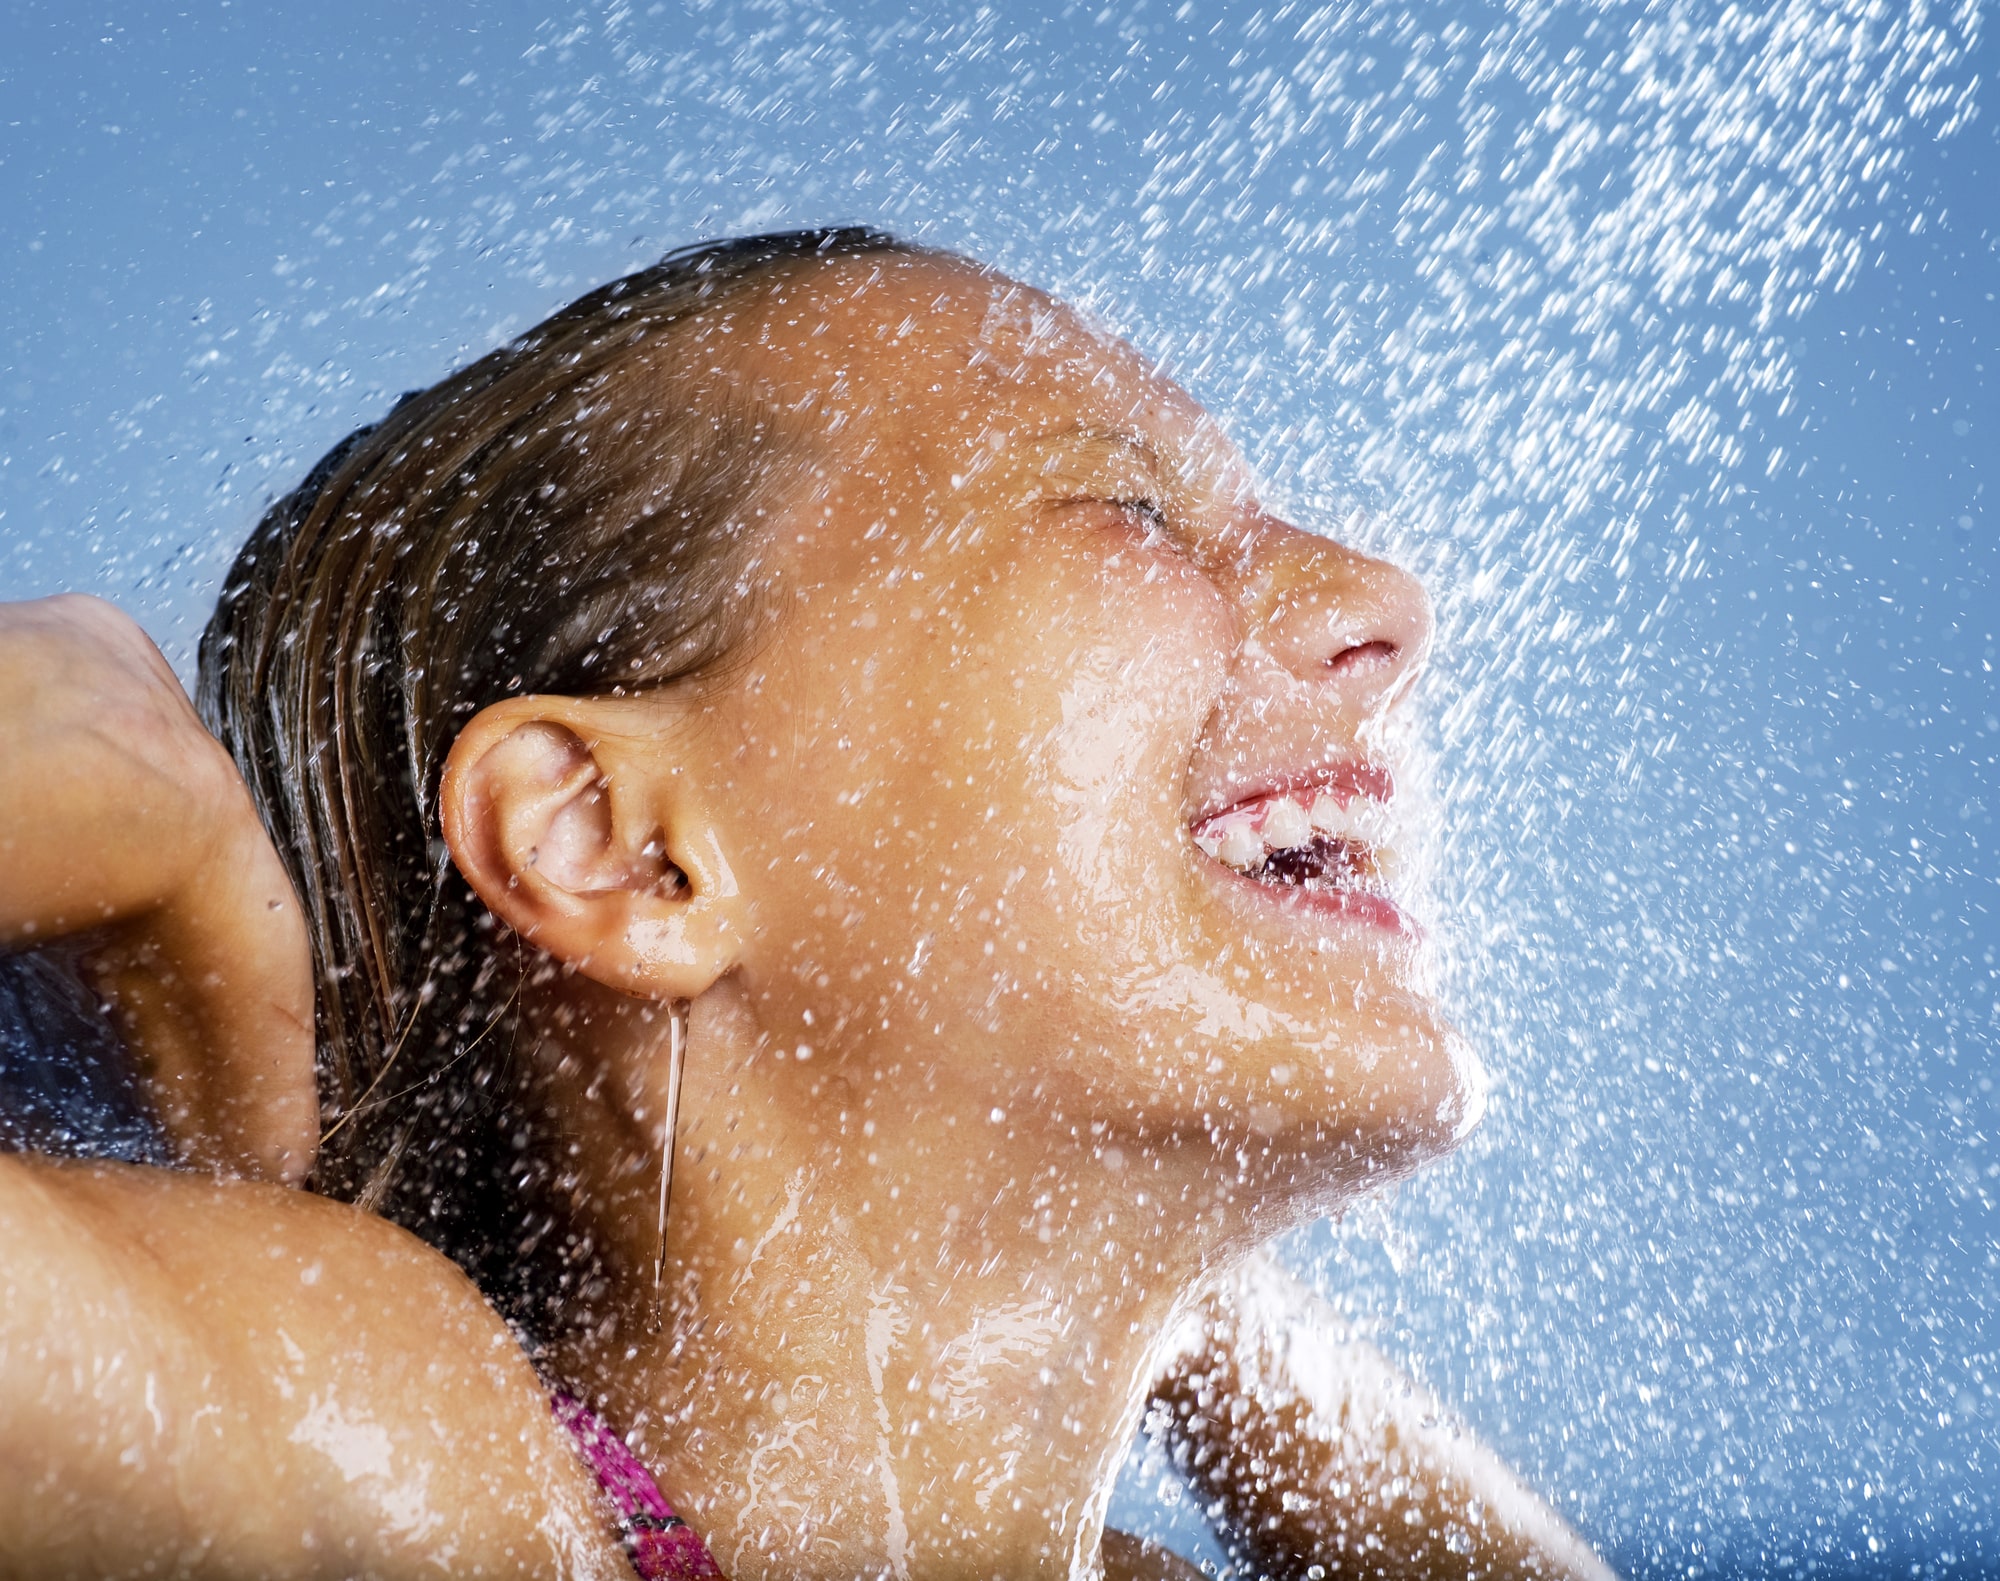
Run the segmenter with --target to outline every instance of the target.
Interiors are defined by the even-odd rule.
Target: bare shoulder
[[[63,1240],[67,1273],[128,1283],[134,1298],[159,1297],[211,1320],[199,1336],[226,1364],[234,1351],[268,1365],[311,1337],[322,1360],[331,1364],[363,1345],[395,1340],[395,1354],[374,1358],[374,1366],[440,1368],[489,1383],[496,1396],[538,1400],[532,1373],[504,1324],[457,1267],[396,1225],[338,1202],[275,1185],[137,1166],[17,1155],[0,1160],[10,1184],[0,1195],[0,1218],[13,1234]]]
[[[17,1511],[0,1491],[0,1559],[44,1565],[78,1548],[100,1567],[116,1554],[151,1562],[177,1548],[229,1556],[240,1573],[413,1572],[449,1553],[458,1573],[618,1574],[593,1490],[552,1418],[536,1377],[506,1327],[456,1267],[395,1226],[344,1205],[280,1187],[132,1167],[0,1156],[0,1420],[0,1482],[56,1489],[56,1497]]]
[[[310,1192],[256,1181],[126,1164],[17,1155],[7,1163],[37,1180],[52,1200],[133,1255],[140,1255],[194,1288],[220,1291],[236,1278],[251,1278],[268,1299],[288,1303],[286,1272],[303,1291],[326,1282],[328,1290],[303,1300],[315,1306],[330,1300],[345,1303],[390,1301],[384,1316],[411,1302],[427,1306],[441,1303],[461,1320],[486,1328],[496,1346],[508,1335],[505,1327],[455,1265],[403,1229],[376,1216]]]

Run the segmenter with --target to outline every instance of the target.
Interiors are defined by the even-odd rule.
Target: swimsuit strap
[[[587,1465],[616,1511],[624,1545],[639,1581],[724,1581],[723,1574],[701,1539],[671,1508],[651,1475],[593,1411],[569,1393],[557,1389],[550,1400],[555,1419],[568,1431]]]

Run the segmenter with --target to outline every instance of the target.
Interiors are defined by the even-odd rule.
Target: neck
[[[663,1280],[657,1274],[656,1169],[600,1165],[583,1180],[612,1284],[590,1327],[557,1344],[551,1362],[630,1430],[665,1488],[734,1576],[1093,1575],[1109,1491],[1144,1406],[1164,1336],[1231,1232],[1226,1208],[1193,1221],[1189,1184],[1056,1124],[1013,1124],[922,1083],[860,1082],[768,1046],[735,991],[722,987],[696,1002],[691,1019]],[[564,1018],[602,1044],[602,1017]],[[659,1026],[633,1023],[632,1038],[664,1042]]]

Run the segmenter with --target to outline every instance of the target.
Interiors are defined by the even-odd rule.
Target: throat
[[[592,1306],[602,1317],[548,1357],[550,1373],[624,1431],[666,1498],[737,1581],[761,1577],[994,1575],[1061,1578],[1094,1574],[1109,1495],[1146,1401],[1158,1346],[1221,1232],[1181,1222],[1178,1194],[1148,1184],[1136,1210],[1130,1164],[1112,1173],[1063,1127],[1022,1125],[991,1151],[949,1145],[964,1134],[939,1120],[974,1104],[916,1085],[856,1092],[831,1068],[773,1059],[739,986],[725,983],[692,1005],[663,1278],[655,1285],[658,1164],[592,1177],[592,1231],[606,1246],[611,1285]]]
[[[979,1235],[912,1248],[909,1224],[946,1221],[925,1207],[879,1238],[836,1171],[798,1172],[749,1195],[764,1205],[751,1223],[677,1203],[667,1322],[644,1343],[600,1349],[591,1360],[608,1416],[629,1428],[666,1494],[732,1577],[983,1574],[1064,1579],[1093,1574],[1108,1500],[1153,1382],[1158,1336],[1171,1326],[1177,1303],[1080,1270],[1029,1231],[1012,1247]],[[1063,1240],[1099,1251],[1108,1237],[1074,1224]],[[1101,1269],[1127,1262],[1093,1255]]]

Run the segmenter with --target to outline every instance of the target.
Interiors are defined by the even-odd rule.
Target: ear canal
[[[641,858],[659,865],[659,872],[654,881],[654,889],[665,896],[676,896],[692,888],[691,881],[683,868],[672,859],[669,849],[667,831],[662,827],[656,826],[651,836],[641,848]]]

